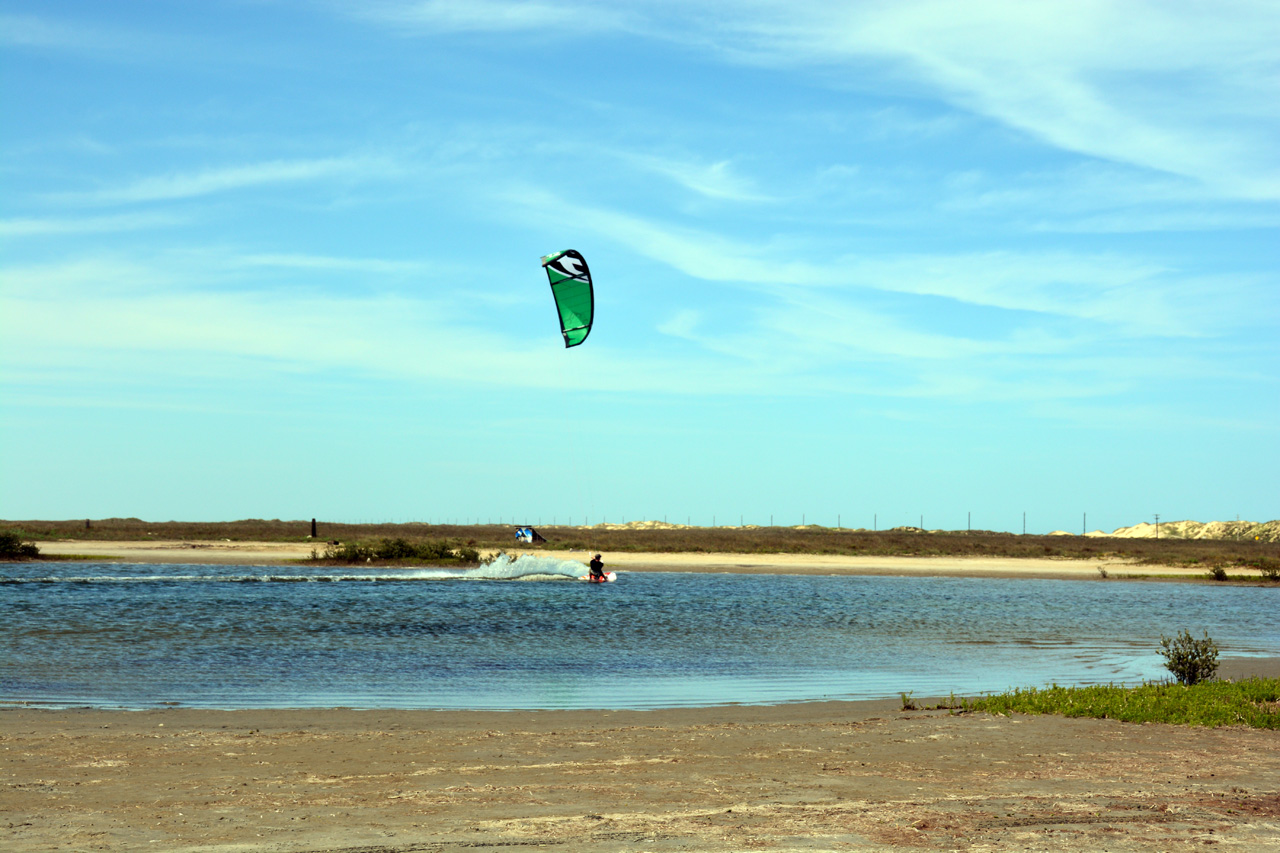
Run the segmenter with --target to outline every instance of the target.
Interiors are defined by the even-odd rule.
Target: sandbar
[[[1012,577],[1096,580],[1110,578],[1207,579],[1204,568],[1140,565],[1124,559],[1102,558],[1085,560],[990,557],[897,557],[791,554],[666,553],[621,552],[604,555],[607,568],[617,571],[718,572],[731,573],[854,575]],[[37,542],[42,554],[49,556],[89,555],[112,561],[147,563],[279,565],[307,559],[315,551],[323,553],[325,543],[209,541],[142,541],[51,540]],[[524,551],[513,548],[507,552],[513,555],[527,553],[587,563],[591,556],[586,551]],[[1233,578],[1258,579],[1261,573],[1248,569],[1231,569]]]

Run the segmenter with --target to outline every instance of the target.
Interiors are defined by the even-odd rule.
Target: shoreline
[[[128,708],[99,707],[90,705],[44,706],[14,702],[0,704],[0,721],[10,714],[32,713],[101,714],[143,715],[148,714],[279,716],[287,717],[334,713],[358,715],[365,714],[416,715],[436,717],[451,723],[463,721],[473,724],[481,717],[509,718],[520,715],[563,716],[570,719],[564,725],[572,724],[574,718],[623,717],[638,719],[651,717],[688,726],[709,713],[722,718],[739,714],[774,719],[805,718],[837,710],[843,714],[878,714],[900,710],[902,700],[898,698],[867,698],[863,699],[818,699],[773,703],[730,703],[718,705],[640,708],[558,709],[454,709],[330,706],[281,706],[238,708],[221,708],[177,705],[158,707]],[[1226,681],[1238,681],[1252,678],[1280,679],[1280,656],[1221,655],[1216,678]],[[912,695],[912,701],[920,705],[937,704],[949,698],[942,696],[920,697]],[[974,698],[980,694],[962,694],[959,698]]]
[[[555,708],[518,709],[491,709],[370,707],[338,705],[334,706],[301,706],[221,707],[186,705],[177,703],[132,707],[5,701],[0,701],[0,722],[13,713],[65,713],[138,715],[161,713],[263,715],[301,715],[337,712],[355,714],[407,714],[441,718],[462,717],[472,720],[481,715],[576,715],[591,717],[601,715],[650,715],[656,718],[696,716],[708,713],[731,714],[742,712],[782,717],[794,713],[807,714],[811,708],[839,708],[848,713],[876,713],[900,709],[901,698],[840,698],[834,699],[815,699],[759,704],[741,702],[712,705],[698,705],[634,708],[559,709]],[[1226,681],[1239,681],[1253,678],[1280,679],[1280,656],[1221,655],[1216,678]],[[914,696],[914,691],[906,691],[917,705],[936,705],[950,698],[943,696]],[[976,698],[984,694],[959,694],[956,698]]]
[[[931,577],[1016,577],[1083,580],[1092,579],[1209,580],[1206,569],[1157,565],[1140,565],[1128,560],[1113,558],[1090,559],[981,557],[897,557],[800,554],[607,552],[606,568],[622,573],[634,571],[773,574],[910,576]],[[105,560],[140,563],[282,565],[305,561],[315,549],[322,549],[324,543],[230,542],[48,540],[36,543],[44,557],[87,557]],[[589,557],[586,551],[528,550],[513,548],[506,552],[513,556],[547,556],[586,563]],[[1240,568],[1229,572],[1234,580],[1261,580],[1260,571]]]

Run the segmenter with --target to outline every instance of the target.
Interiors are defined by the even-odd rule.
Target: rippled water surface
[[[1227,654],[1280,655],[1280,589],[1194,584],[1033,580],[626,573],[616,583],[592,585],[570,581],[583,566],[543,559],[475,572],[63,563],[0,564],[0,702],[144,708],[169,703],[205,707],[558,708],[631,708],[845,699],[980,693],[1030,685],[1134,682],[1167,677],[1157,650],[1160,634],[1208,631]]]

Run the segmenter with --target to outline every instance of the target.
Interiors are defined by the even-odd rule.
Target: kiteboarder
[[[596,553],[589,564],[590,573],[588,578],[590,582],[604,582],[605,580],[603,563],[601,559],[601,554]]]

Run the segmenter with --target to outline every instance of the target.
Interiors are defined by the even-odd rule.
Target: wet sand
[[[1077,560],[986,557],[881,557],[775,554],[691,553],[628,553],[605,554],[606,568],[619,572],[636,571],[715,572],[782,574],[944,576],[1056,578],[1098,580],[1131,578],[1202,579],[1208,576],[1204,569],[1139,565],[1120,559]],[[137,542],[62,540],[37,542],[41,553],[49,556],[88,555],[121,562],[273,565],[308,559],[314,549],[323,553],[324,543],[304,543],[177,541]],[[587,563],[591,555],[583,551],[525,551],[509,549],[511,555],[527,553]],[[1254,570],[1232,569],[1233,578],[1260,578]]]

